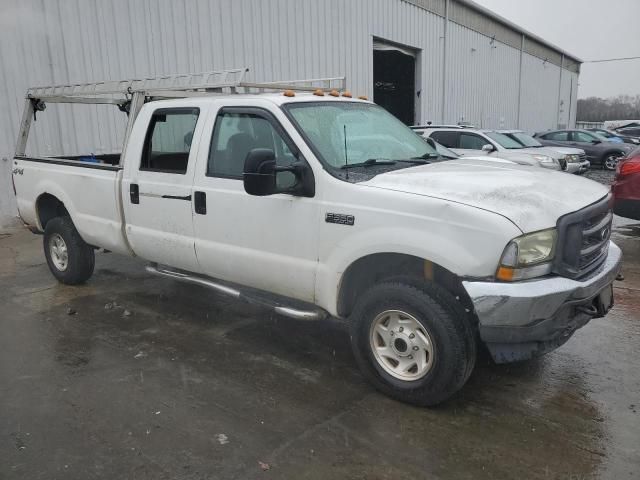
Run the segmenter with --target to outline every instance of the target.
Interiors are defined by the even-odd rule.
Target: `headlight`
[[[545,275],[551,272],[551,262],[554,258],[557,238],[557,230],[553,228],[524,235],[513,239],[506,247],[504,251],[496,275],[496,279],[504,281],[510,281],[521,280]]]
[[[556,163],[554,159],[551,157],[544,155],[533,155],[533,158],[541,162],[542,163]]]
[[[580,159],[579,155],[573,154],[569,154],[565,156],[568,163],[577,163],[581,160]]]

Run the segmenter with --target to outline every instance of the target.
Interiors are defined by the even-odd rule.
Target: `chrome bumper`
[[[526,359],[556,348],[566,341],[576,330],[588,322],[594,315],[586,312],[601,292],[612,284],[621,269],[622,251],[611,241],[607,258],[595,274],[584,280],[575,280],[563,277],[549,277],[541,279],[510,283],[463,281],[463,285],[472,301],[479,321],[480,338],[487,344],[496,361],[506,362]]]

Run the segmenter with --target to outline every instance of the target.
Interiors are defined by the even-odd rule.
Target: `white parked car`
[[[525,148],[518,142],[507,136],[496,131],[463,127],[449,126],[430,126],[429,128],[417,129],[423,136],[432,138],[439,143],[451,149],[461,156],[490,156],[512,161],[522,165],[540,167],[552,170],[566,170],[565,156],[552,151],[542,152],[533,149]]]
[[[567,173],[582,174],[589,170],[590,163],[583,149],[555,146],[544,146],[535,138],[521,130],[499,130],[498,132],[508,136],[519,143],[524,147],[529,148],[533,148],[540,153],[553,155],[557,153],[565,157],[562,159],[566,165],[566,169]]]
[[[292,91],[249,95],[182,91],[178,87],[157,91],[144,83],[117,83],[122,94],[103,98],[130,113],[123,155],[57,158],[28,156],[25,147],[34,110],[41,110],[46,102],[95,101],[102,85],[30,89],[12,167],[19,212],[25,223],[43,235],[44,254],[51,272],[60,282],[73,285],[88,281],[93,273],[96,248],[147,259],[150,272],[270,306],[280,314],[307,321],[333,316],[348,322],[355,358],[366,378],[378,389],[395,398],[418,405],[437,405],[462,388],[474,369],[478,339],[486,345],[497,362],[525,360],[557,348],[593,318],[605,316],[613,304],[612,284],[621,266],[621,250],[609,240],[612,218],[609,189],[595,182],[545,169],[468,159],[431,163],[439,154],[383,108],[347,95]]]

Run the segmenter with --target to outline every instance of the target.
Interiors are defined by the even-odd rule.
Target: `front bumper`
[[[579,162],[571,162],[567,164],[567,168],[566,172],[574,174],[582,174],[589,170],[590,166],[590,162],[587,160]]]
[[[607,259],[595,273],[583,280],[576,280],[557,276],[511,283],[463,281],[463,285],[471,299],[479,322],[480,337],[484,341],[496,362],[501,363],[523,360],[545,353],[558,347],[568,340],[575,331],[597,315],[591,309],[598,296],[613,283],[621,268],[622,252],[614,243],[610,242]]]

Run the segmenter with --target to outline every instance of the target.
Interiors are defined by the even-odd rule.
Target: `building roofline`
[[[554,50],[563,55],[567,58],[581,64],[585,62],[582,59],[553,44],[539,36],[525,29],[513,22],[501,16],[489,9],[479,4],[472,0],[452,0],[466,5],[482,14],[492,18],[493,19],[509,28],[522,34]]]

